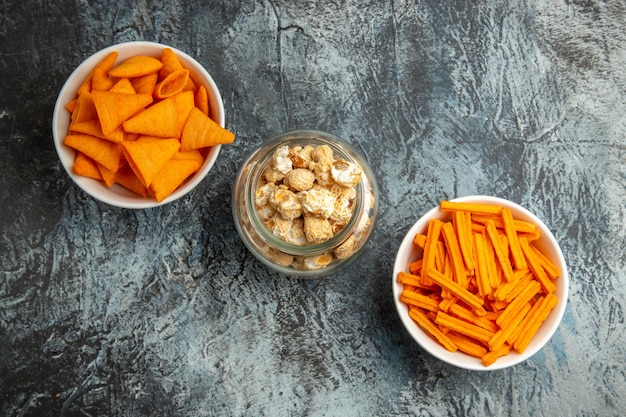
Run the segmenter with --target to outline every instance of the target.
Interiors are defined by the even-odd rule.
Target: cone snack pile
[[[101,181],[108,187],[118,184],[145,198],[153,198],[160,203],[203,166],[208,149],[213,146],[229,144],[234,141],[235,135],[210,118],[208,93],[204,85],[196,83],[171,48],[166,47],[159,58],[141,55],[133,56],[116,65],[118,53],[114,50],[98,63],[77,91],[76,97],[64,107],[71,113],[69,128],[63,143],[77,152],[72,169],[76,174]]]

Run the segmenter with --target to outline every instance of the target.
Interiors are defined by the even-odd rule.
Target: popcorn
[[[285,219],[291,220],[302,216],[303,206],[296,194],[291,191],[284,185],[280,185],[269,195],[268,200],[269,204]]]
[[[289,157],[290,151],[288,146],[284,145],[276,149],[273,155],[273,167],[277,170],[283,174],[287,174],[291,170],[293,165],[291,160]]]
[[[356,187],[361,181],[362,170],[359,165],[343,159],[335,160],[332,148],[327,145],[314,146],[310,145],[290,147],[286,145],[277,148],[272,155],[272,161],[263,173],[263,183],[256,189],[255,202],[257,213],[265,225],[274,235],[288,243],[299,246],[322,243],[331,239],[344,229],[354,214],[355,200],[357,196]],[[291,266],[297,269],[319,269],[327,266],[335,260],[348,258],[356,249],[359,239],[356,235],[351,235],[338,247],[320,255],[295,257],[275,250],[270,255],[275,262],[284,266]]]
[[[343,159],[341,159],[334,162],[331,169],[331,175],[335,182],[340,185],[346,187],[353,187],[361,181],[362,169],[357,165]]]
[[[304,213],[314,215],[326,219],[332,214],[335,209],[335,198],[329,189],[325,187],[316,184],[309,190],[298,193],[298,196],[301,202]]]
[[[314,173],[307,169],[301,168],[297,168],[290,171],[285,177],[283,183],[290,188],[296,191],[306,191],[312,188],[315,181],[315,177]]]
[[[314,244],[318,243],[322,243],[332,238],[334,235],[330,222],[326,219],[315,216],[309,215],[304,215],[304,230],[307,241]]]

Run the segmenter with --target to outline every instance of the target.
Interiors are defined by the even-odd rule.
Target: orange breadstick
[[[460,211],[454,211],[452,214],[453,218],[452,223],[454,226],[458,240],[460,250],[465,265],[467,269],[468,275],[473,275],[475,267],[472,249],[473,244],[470,224],[466,215],[471,213]]]
[[[486,343],[494,336],[494,332],[484,329],[483,328],[452,316],[444,312],[439,311],[436,316],[435,323],[439,324],[457,332],[482,342]]]
[[[488,319],[484,316],[479,316],[467,309],[457,304],[455,304],[450,306],[450,307],[448,312],[464,320],[490,331],[495,332],[499,330],[499,326],[494,322]]]
[[[428,278],[429,278],[440,286],[446,289],[473,308],[477,315],[483,315],[487,312],[483,309],[484,300],[478,297],[437,271],[432,268],[428,273]]]
[[[458,240],[452,225],[450,222],[445,222],[442,227],[443,236],[450,258],[452,265],[454,279],[461,287],[466,288],[467,286],[467,277]]]
[[[440,210],[445,212],[454,211],[467,211],[472,213],[487,214],[495,214],[499,215],[501,213],[502,207],[496,205],[482,204],[473,203],[455,202],[444,200],[440,202]]]
[[[476,342],[471,338],[453,331],[449,331],[446,335],[457,347],[461,351],[477,358],[481,358],[489,352],[480,344]]]
[[[526,261],[523,253],[522,252],[518,238],[517,232],[515,229],[513,217],[510,208],[503,208],[501,213],[503,221],[504,227],[505,232],[509,243],[514,266],[518,269],[526,269]]]
[[[426,241],[424,246],[423,261],[421,273],[421,280],[424,285],[430,285],[430,282],[427,278],[428,272],[432,269],[434,269],[436,253],[436,248],[443,224],[444,223],[437,219],[431,219],[429,222],[426,237]]]
[[[483,235],[478,233],[473,235],[474,239],[474,246],[476,250],[477,266],[475,274],[478,288],[478,296],[484,297],[492,293],[491,282],[490,283],[489,270],[486,262],[485,247],[484,249]]]
[[[495,362],[499,357],[507,355],[512,351],[509,345],[504,345],[496,350],[490,351],[482,357],[482,362],[484,366],[489,366]]]
[[[538,281],[532,280],[520,293],[517,297],[515,297],[498,318],[496,322],[501,328],[505,328],[509,326],[527,303],[540,291],[541,287]]]
[[[427,316],[418,309],[409,309],[409,316],[421,327],[428,333],[441,343],[446,349],[452,352],[456,351],[457,349],[456,345],[435,325],[432,322]]]
[[[415,235],[414,240],[414,244],[419,247],[423,249],[425,249],[424,248],[426,241],[426,235],[418,233],[418,234]]]
[[[521,310],[518,315],[516,315],[506,328],[504,327],[497,331],[492,338],[489,340],[488,345],[490,350],[494,350],[498,349],[506,343],[508,339],[515,331],[519,326],[521,322],[530,310],[531,308],[530,304],[526,303]]]
[[[538,301],[539,307],[535,310],[533,315],[526,322],[513,346],[518,353],[523,353],[526,348],[542,324],[556,305],[558,301],[557,297],[552,293],[548,294],[542,299]]]
[[[411,291],[405,289],[401,294],[401,298],[405,299],[405,303],[417,306],[425,310],[434,311],[436,312],[439,311],[439,303],[434,299],[415,292]]]
[[[526,239],[522,238],[520,241],[521,249],[525,256],[530,269],[541,284],[543,288],[546,293],[551,293],[556,290],[556,286],[550,279],[547,275],[541,264],[541,260],[537,257],[535,253],[530,247],[530,245]]]
[[[489,238],[490,237],[496,258],[503,271],[505,279],[509,281],[513,279],[513,273],[511,265],[508,257],[506,256],[501,244],[498,233],[492,220],[488,220],[486,227]]]
[[[549,278],[553,280],[557,279],[560,275],[560,271],[558,267],[553,263],[540,251],[532,244],[529,245],[538,260],[540,264],[544,269]]]

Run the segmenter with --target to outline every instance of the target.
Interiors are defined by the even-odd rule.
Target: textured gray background
[[[328,416],[412,415],[429,416],[617,416],[626,409],[625,265],[626,159],[626,7],[623,1],[301,1],[6,1],[0,7],[0,414],[10,416],[203,416],[207,415]],[[555,232],[569,266],[571,281],[569,302],[562,325],[546,347],[527,362],[506,370],[484,373],[459,370],[433,359],[409,339],[396,315],[391,294],[391,274],[394,255],[404,233],[419,216],[443,199],[483,193],[512,199],[534,212]],[[138,211],[117,209],[94,201],[71,182],[58,161],[51,138],[51,109],[64,80],[83,59],[105,46],[128,40],[150,40],[172,45],[197,58],[211,73],[223,93],[228,128],[238,135],[235,144],[225,147],[211,175],[191,195],[162,208]],[[358,261],[331,278],[313,281],[290,280],[268,271],[247,252],[234,229],[229,206],[232,177],[251,150],[271,135],[293,128],[316,128],[342,136],[360,149],[374,167],[380,186],[380,217],[372,240]]]

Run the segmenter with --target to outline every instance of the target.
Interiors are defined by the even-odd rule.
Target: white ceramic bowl
[[[426,233],[429,219],[436,218],[446,221],[451,217],[436,207],[425,214],[409,229],[399,248],[395,261],[392,278],[393,296],[397,311],[404,326],[414,340],[425,350],[433,356],[445,362],[461,368],[480,371],[488,371],[506,368],[520,363],[528,359],[541,349],[553,335],[562,319],[567,303],[569,278],[565,260],[558,244],[553,235],[543,222],[526,209],[510,201],[495,197],[485,196],[469,196],[456,199],[451,201],[495,204],[510,208],[514,218],[534,223],[538,228],[541,234],[541,238],[533,243],[561,270],[561,276],[554,282],[557,288],[555,294],[558,298],[558,303],[523,353],[519,354],[513,351],[508,355],[498,358],[496,362],[486,368],[479,359],[458,351],[452,352],[447,350],[428,335],[409,317],[407,305],[400,301],[400,295],[403,289],[403,284],[398,283],[396,279],[400,271],[408,272],[408,264],[421,256],[421,250],[413,244],[413,239],[416,233]]]
[[[187,54],[173,47],[153,42],[136,41],[113,45],[97,52],[88,58],[76,68],[66,81],[59,94],[54,109],[52,123],[52,130],[55,147],[65,170],[75,183],[88,194],[97,199],[113,206],[132,209],[143,209],[159,206],[170,203],[187,194],[203,180],[212,168],[219,154],[220,146],[214,146],[209,149],[202,167],[190,178],[169,196],[160,202],[150,197],[142,197],[116,184],[109,188],[100,181],[76,175],[72,169],[75,157],[75,151],[62,143],[67,134],[70,121],[70,113],[65,109],[65,105],[75,97],[79,87],[88,76],[97,63],[110,53],[116,50],[119,54],[117,63],[136,55],[145,55],[160,58],[163,49],[167,47],[173,50],[185,68],[189,69],[191,77],[197,82],[205,85],[209,97],[210,117],[224,128],[225,124],[224,109],[220,93],[214,81],[207,71],[194,59]]]

